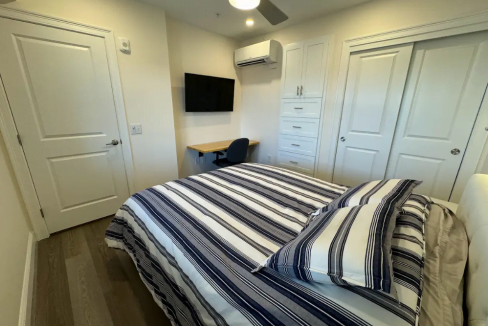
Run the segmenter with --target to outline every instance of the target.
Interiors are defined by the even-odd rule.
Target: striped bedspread
[[[347,188],[270,166],[255,164],[241,164],[153,187],[133,195],[117,213],[106,233],[106,241],[110,247],[125,250],[133,259],[143,281],[174,325],[401,325],[416,325],[416,312],[384,296],[378,296],[372,291],[353,290],[344,287],[293,280],[266,268],[255,274],[251,273],[259,264],[298,234],[310,215],[342,194]]]

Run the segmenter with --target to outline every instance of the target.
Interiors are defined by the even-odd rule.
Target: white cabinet
[[[297,43],[285,47],[284,50],[283,66],[282,79],[282,98],[300,98],[300,89],[302,74],[303,52],[303,44]]]
[[[315,157],[316,153],[317,145],[317,138],[305,137],[290,135],[285,135],[281,134],[279,137],[279,151],[289,152],[311,156]]]
[[[315,163],[315,158],[310,156],[306,156],[298,154],[280,151],[278,154],[278,162],[279,166],[284,168],[309,175],[313,175],[314,171]]]
[[[304,48],[303,65],[301,83],[301,95],[305,98],[321,98],[323,95],[326,70],[326,66],[328,50],[328,42],[323,38],[319,38],[319,39],[308,41],[304,43]]]
[[[280,123],[280,134],[292,135],[310,137],[316,138],[318,136],[319,128],[319,119],[295,118],[282,117]]]
[[[282,100],[281,109],[281,116],[284,117],[309,118],[319,119],[321,111],[321,98],[315,98],[311,99],[307,99],[299,100],[301,99],[294,100],[286,99]]]
[[[328,37],[324,37],[308,41],[290,44],[284,47],[283,71],[282,82],[282,98],[289,98],[293,99],[300,98],[320,98],[323,96],[328,50]]]
[[[329,45],[329,36],[291,44],[284,46],[284,54],[282,74],[282,96],[280,115],[278,165],[284,168],[303,173],[313,176],[316,164],[318,142],[324,98],[324,91]]]

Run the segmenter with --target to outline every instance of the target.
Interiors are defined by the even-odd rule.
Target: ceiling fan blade
[[[284,13],[269,0],[261,0],[260,4],[257,8],[257,9],[272,25],[276,25],[281,23],[287,20],[289,17]]]

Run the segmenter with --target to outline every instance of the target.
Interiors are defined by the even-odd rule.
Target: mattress
[[[133,195],[120,209],[106,232],[106,241],[110,247],[125,250],[132,258],[144,283],[174,325],[416,325],[418,321],[418,310],[412,309],[391,297],[348,287],[303,282],[283,276],[269,269],[264,269],[258,274],[251,273],[259,264],[298,234],[310,215],[342,194],[347,188],[278,168],[256,164],[241,164],[153,187]]]

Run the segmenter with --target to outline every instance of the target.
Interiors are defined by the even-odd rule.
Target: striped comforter
[[[242,164],[152,187],[134,195],[121,207],[106,233],[106,240],[109,246],[127,251],[134,261],[142,279],[158,304],[165,312],[174,325],[401,325],[415,325],[417,312],[365,289],[360,291],[344,287],[293,280],[266,268],[255,274],[251,273],[259,264],[298,234],[310,215],[342,194],[347,188],[277,168],[258,164]]]

